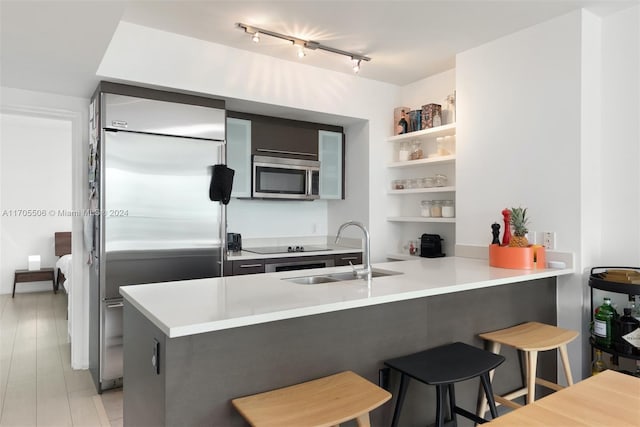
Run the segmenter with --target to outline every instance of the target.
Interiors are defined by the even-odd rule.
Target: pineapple
[[[525,236],[528,231],[527,226],[529,220],[526,216],[527,209],[519,207],[510,209],[511,215],[510,222],[513,229],[513,235],[510,240],[509,247],[526,247],[530,244]]]

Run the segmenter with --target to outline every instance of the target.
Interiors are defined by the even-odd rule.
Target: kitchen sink
[[[353,272],[348,271],[346,272],[335,273],[320,275],[316,275],[288,278],[284,278],[281,280],[286,280],[294,283],[306,285],[344,281],[359,280]],[[372,278],[404,274],[399,272],[389,270],[377,269],[372,269]]]
[[[325,276],[307,276],[303,277],[299,277],[287,279],[282,280],[288,280],[296,283],[308,285],[333,282],[339,281],[341,279],[336,279],[331,277]]]

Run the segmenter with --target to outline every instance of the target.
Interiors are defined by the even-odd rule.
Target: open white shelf
[[[446,186],[442,187],[438,187],[420,188],[411,189],[389,190],[387,194],[407,194],[430,193],[451,192],[455,192],[455,186]]]
[[[403,161],[389,162],[386,166],[390,168],[405,167],[418,166],[428,164],[443,164],[455,162],[456,154],[452,155],[443,156],[427,158],[416,160]]]
[[[455,132],[456,124],[454,123],[449,124],[408,133],[394,136],[387,138],[388,142],[402,142],[425,138],[433,138],[441,136],[453,135]]]
[[[387,217],[387,221],[394,222],[400,222],[431,223],[455,223],[455,218],[441,218],[414,216],[397,216],[393,217]]]

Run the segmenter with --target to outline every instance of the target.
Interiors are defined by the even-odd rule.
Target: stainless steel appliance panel
[[[221,276],[222,254],[221,248],[182,249],[177,250],[113,251],[107,254],[105,282],[103,289],[105,299],[120,298],[119,287],[129,285],[217,277]]]
[[[223,141],[225,137],[225,124],[226,114],[225,110],[193,105],[169,102],[107,93],[104,97],[104,106],[105,110],[103,128],[116,129],[156,134],[195,138],[203,138]]]
[[[220,204],[211,202],[208,196],[211,177],[211,166],[221,161],[221,144],[213,141],[121,132],[105,132],[104,203],[105,252],[124,250],[149,250],[160,249],[205,248],[220,246],[221,242],[219,225],[222,213]]]
[[[221,276],[224,244],[224,207],[218,202],[209,201],[209,189],[213,164],[224,164],[225,111],[215,108],[146,99],[101,92],[99,96],[100,133],[96,169],[97,184],[94,188],[101,214],[96,220],[94,267],[91,277],[90,346],[90,369],[99,392],[122,385],[122,311],[119,287],[134,284]]]
[[[102,302],[103,324],[103,332],[101,345],[103,350],[101,364],[101,376],[103,382],[116,380],[122,377],[123,367],[123,304],[122,300],[112,300]]]

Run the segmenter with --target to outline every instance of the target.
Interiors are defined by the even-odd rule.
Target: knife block
[[[492,267],[515,269],[524,269],[545,268],[546,264],[545,248],[541,246],[530,246],[522,248],[516,247],[501,246],[496,244],[489,245],[489,262]]]

